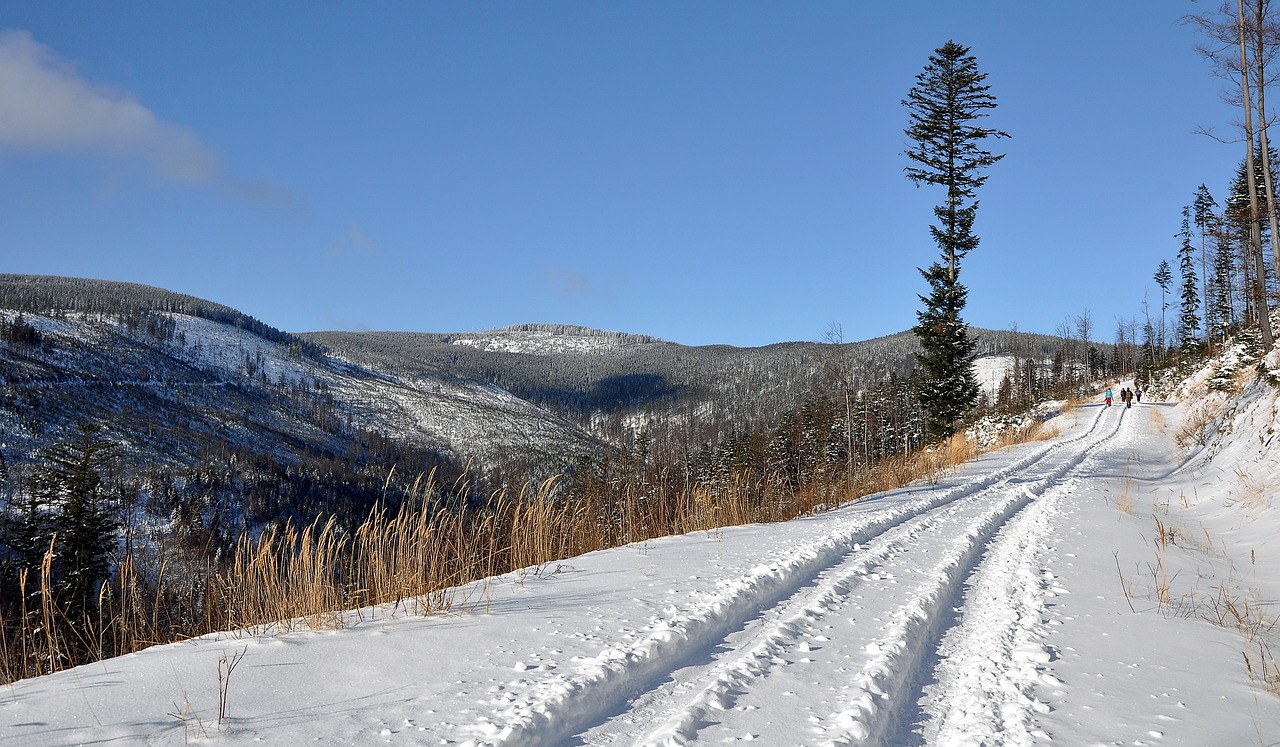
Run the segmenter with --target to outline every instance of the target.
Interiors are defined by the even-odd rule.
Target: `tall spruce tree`
[[[1196,272],[1193,259],[1192,232],[1190,227],[1191,219],[1191,207],[1184,207],[1180,235],[1182,243],[1178,253],[1181,281],[1181,297],[1178,329],[1180,350],[1184,353],[1192,352],[1198,346],[1198,334],[1201,324],[1198,312],[1200,307],[1199,282]]]
[[[986,181],[985,169],[1004,157],[982,149],[983,140],[1009,136],[1001,131],[975,124],[997,105],[968,47],[949,41],[936,50],[902,103],[908,110],[910,125],[905,132],[916,145],[905,153],[912,163],[903,169],[914,185],[939,185],[946,188],[946,201],[933,209],[938,223],[930,227],[933,239],[941,251],[941,260],[920,271],[930,287],[929,296],[919,296],[925,307],[917,313],[918,324],[913,329],[924,351],[916,355],[923,369],[917,392],[925,415],[929,438],[949,437],[977,403],[979,388],[972,364],[976,356],[976,345],[960,315],[967,302],[967,289],[958,280],[961,259],[980,242],[972,229],[978,205],[974,192]]]
[[[1160,326],[1155,339],[1162,353],[1166,347],[1166,326],[1165,313],[1168,308],[1167,298],[1173,276],[1169,262],[1162,259],[1153,278],[1162,290]]]
[[[1209,242],[1221,233],[1217,225],[1218,217],[1215,211],[1217,204],[1205,183],[1197,188],[1193,204],[1194,222],[1198,230],[1200,247],[1199,253],[1200,263],[1200,275],[1206,334],[1214,326],[1213,319],[1214,307],[1211,299],[1212,291],[1211,287],[1214,278],[1210,271]]]
[[[1225,343],[1229,332],[1236,325],[1235,282],[1236,273],[1235,268],[1234,245],[1229,234],[1224,231],[1218,239],[1218,247],[1214,261],[1214,326],[1210,331],[1216,342]]]

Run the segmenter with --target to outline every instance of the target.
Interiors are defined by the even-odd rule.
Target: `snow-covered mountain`
[[[364,427],[425,447],[488,459],[510,451],[532,451],[555,462],[558,455],[590,450],[599,446],[591,437],[558,417],[495,387],[441,377],[399,378],[325,356],[298,356],[284,343],[268,340],[246,329],[179,313],[159,312],[151,321],[167,327],[162,338],[144,329],[130,329],[128,320],[89,313],[67,313],[54,317],[35,313],[0,310],[0,318],[10,323],[19,318],[38,333],[42,343],[22,349],[4,347],[5,383],[11,387],[35,388],[47,392],[47,401],[72,388],[147,390],[151,399],[189,399],[194,388],[222,393],[238,387],[246,397],[299,390],[333,399],[335,415]],[[10,437],[33,443],[39,440],[31,428],[22,427],[22,418],[10,409]],[[163,410],[151,415],[163,421]],[[295,425],[300,438],[306,429]]]
[[[225,744],[673,745],[755,742],[783,745],[1160,745],[1270,744],[1280,732],[1280,673],[1275,664],[1280,596],[1280,449],[1276,449],[1277,389],[1229,361],[1152,390],[1131,409],[1092,401],[1061,409],[1055,438],[987,454],[944,477],[786,524],[747,526],[656,540],[527,569],[459,590],[450,614],[424,618],[405,615],[404,605],[351,612],[342,627],[281,633],[227,632],[13,684],[0,697],[0,744],[57,745],[97,742],[174,745],[207,740]]]
[[[303,521],[321,511],[361,516],[387,491],[389,473],[408,486],[419,475],[435,470],[439,479],[451,482],[467,468],[533,480],[560,472],[584,455],[603,453],[607,445],[567,420],[493,385],[452,376],[403,376],[340,360],[319,347],[219,305],[145,286],[74,279],[0,275],[0,454],[7,476],[20,483],[52,444],[69,441],[87,424],[120,447],[128,482],[144,493],[172,495],[155,507],[166,514],[187,512],[213,492],[228,500],[220,525],[269,521],[287,515]]]

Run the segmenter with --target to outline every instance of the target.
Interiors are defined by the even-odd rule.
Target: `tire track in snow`
[[[786,662],[785,655],[796,650],[808,651],[806,635],[820,620],[843,609],[851,592],[878,567],[905,551],[961,508],[955,505],[912,517],[908,522],[888,530],[864,547],[856,545],[836,573],[822,583],[815,594],[793,603],[779,621],[770,623],[758,637],[764,640],[740,655],[723,660],[713,667],[711,682],[657,728],[634,743],[648,747],[684,744],[695,738],[701,724],[732,707],[736,699],[734,693],[746,691],[757,681],[767,676],[773,668]]]
[[[643,629],[622,635],[623,641],[602,649],[594,658],[576,661],[575,672],[510,683],[492,712],[469,728],[475,745],[553,745],[606,723],[624,704],[657,685],[662,678],[707,654],[763,612],[782,605],[781,619],[757,637],[762,642],[708,667],[699,681],[711,681],[691,698],[655,710],[667,718],[639,744],[681,744],[694,739],[709,711],[721,711],[735,700],[735,694],[768,674],[780,651],[799,645],[801,624],[845,603],[850,589],[868,577],[869,569],[903,549],[920,546],[919,535],[971,508],[979,497],[1017,481],[1033,466],[1065,450],[1068,466],[1055,469],[1055,475],[1067,471],[1090,446],[1112,434],[1101,433],[1101,410],[1083,434],[1048,444],[998,469],[946,490],[926,491],[919,497],[877,513],[852,515],[822,540],[797,548],[775,562],[758,566],[742,577],[721,580],[716,592],[692,600],[681,609],[672,604]],[[857,682],[860,695],[831,721],[839,727],[826,737],[834,744],[885,731],[885,718],[876,719],[875,700],[903,690],[907,681],[888,683],[886,674],[903,664],[911,642],[928,634],[928,626],[912,621],[935,622],[942,613],[929,611],[964,574],[955,569],[973,566],[981,548],[999,526],[1031,500],[1030,493],[1014,493],[984,514],[975,531],[963,532],[950,553],[930,572],[939,589],[920,592],[896,613],[895,632],[880,643]],[[812,591],[797,602],[788,599],[823,573],[847,564],[820,586],[814,602]]]
[[[1045,599],[1068,592],[1056,584],[1053,574],[1040,566],[1040,559],[1049,551],[1053,522],[1077,481],[1069,479],[1051,487],[1040,499],[1026,508],[1005,527],[972,577],[964,602],[965,618],[940,641],[934,686],[924,688],[930,701],[924,732],[930,744],[947,745],[991,744],[1028,745],[1051,736],[1035,728],[1033,715],[1049,712],[1049,706],[1035,697],[1036,686],[1060,687],[1062,683],[1046,668],[1055,653],[1045,643]],[[1115,433],[1119,433],[1127,421],[1121,409]]]
[[[924,731],[928,743],[942,745],[992,744],[1027,745],[1047,735],[1034,729],[1034,713],[1046,713],[1049,707],[1035,697],[1034,688],[1040,684],[1059,686],[1063,684],[1044,668],[1054,656],[1043,640],[1044,598],[1065,592],[1053,584],[1053,576],[1036,561],[1046,549],[1053,518],[1063,497],[1070,493],[1070,482],[1056,486],[1020,512],[1004,529],[973,576],[964,602],[964,619],[939,643],[935,685],[926,689],[932,698]]]
[[[1006,496],[985,518],[969,527],[967,544],[961,539],[951,564],[942,563],[935,569],[933,586],[898,610],[890,632],[876,645],[875,654],[856,678],[857,686],[848,706],[832,719],[835,725],[826,735],[823,745],[879,744],[892,740],[902,741],[919,695],[918,687],[931,654],[943,662],[948,658],[938,648],[951,607],[969,578],[977,577],[984,593],[965,601],[963,630],[971,636],[959,645],[957,667],[965,668],[965,674],[940,684],[939,706],[946,729],[938,728],[937,743],[952,745],[1021,743],[1002,734],[993,742],[983,735],[1002,732],[1006,724],[1029,725],[1029,712],[1042,706],[1027,694],[1031,677],[1014,687],[1015,694],[997,686],[982,694],[964,690],[1015,670],[1024,675],[1029,667],[1039,676],[1038,663],[1047,663],[1047,651],[1032,644],[1033,634],[1028,617],[1013,609],[1014,630],[1010,632],[1004,608],[1009,601],[1000,597],[1002,581],[1020,589],[1019,604],[1033,607],[1044,602],[1039,580],[1028,582],[1024,573],[1027,562],[1036,558],[1024,554],[1038,534],[1048,531],[1047,515],[1053,511],[1053,498],[1066,491],[1067,476],[1079,467],[1096,448],[1115,437],[1123,422],[1123,410],[1104,432],[1096,427],[1106,411],[1101,411],[1086,440],[1076,440],[1063,461],[1046,474],[1022,486],[1020,495]],[[992,639],[1003,639],[1007,645],[985,649]],[[1006,524],[1016,529],[996,538]]]
[[[851,706],[824,720],[832,725],[822,737],[827,744],[846,744],[857,741],[882,742],[904,711],[901,694],[912,690],[942,620],[950,616],[950,599],[958,595],[960,586],[1000,527],[1040,496],[1029,485],[992,497],[1007,486],[1008,478],[966,497],[968,505],[951,504],[946,511],[920,515],[904,537],[888,532],[856,556],[813,600],[770,629],[763,642],[743,656],[718,665],[715,678],[680,711],[635,744],[650,747],[685,744],[695,740],[700,727],[734,706],[735,695],[752,687],[752,681],[767,676],[772,665],[783,661],[789,647],[810,650],[802,639],[806,630],[816,627],[822,617],[845,606],[845,598],[872,567],[888,559],[894,548],[915,550],[908,563],[928,562],[929,554],[919,552],[921,539],[930,530],[952,545],[924,575],[926,582],[915,589],[893,617],[887,635],[867,645],[869,660],[857,677]],[[1115,435],[1113,429],[1096,437],[1098,419],[1084,438],[1070,441],[1085,444],[1079,451],[1068,450],[1064,461],[1033,482],[1042,493],[1082,461],[1092,448]],[[887,699],[884,705],[876,704],[876,698]],[[1030,465],[1024,464],[1016,478]],[[987,507],[973,510],[985,502]]]

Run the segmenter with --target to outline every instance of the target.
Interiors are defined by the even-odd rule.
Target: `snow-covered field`
[[[1263,687],[1276,641],[1280,464],[1275,391],[1256,384],[1230,402],[1189,387],[1184,403],[1145,401],[1131,409],[1085,405],[1059,417],[1060,437],[987,455],[936,482],[877,496],[818,517],[664,539],[597,553],[494,579],[459,593],[456,613],[425,619],[390,610],[363,610],[345,628],[272,635],[227,634],[162,647],[10,686],[0,692],[0,744],[342,744],[679,745],[755,741],[770,745],[923,744],[956,745],[1262,745],[1280,742],[1280,698]],[[1222,440],[1208,426],[1216,412],[1226,419]]]

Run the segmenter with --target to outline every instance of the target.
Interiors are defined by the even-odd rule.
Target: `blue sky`
[[[1000,105],[985,123],[1012,133],[979,196],[979,246],[966,260],[960,277],[970,290],[966,321],[980,327],[1049,332],[1088,311],[1099,339],[1112,340],[1117,320],[1139,316],[1160,259],[1174,259],[1181,211],[1202,181],[1220,198],[1243,151],[1192,132],[1200,124],[1228,130],[1233,118],[1180,16],[1205,7],[1173,0],[1042,2],[384,2],[55,3],[9,0],[0,17],[0,271],[142,282],[228,304],[286,331],[365,329],[452,332],[545,321],[648,334],[686,344],[758,345],[819,338],[834,323],[851,342],[909,329],[926,286],[917,271],[938,256],[927,229],[940,192],[913,186],[903,177],[906,115],[900,103],[933,50],[950,39],[971,47]]]

